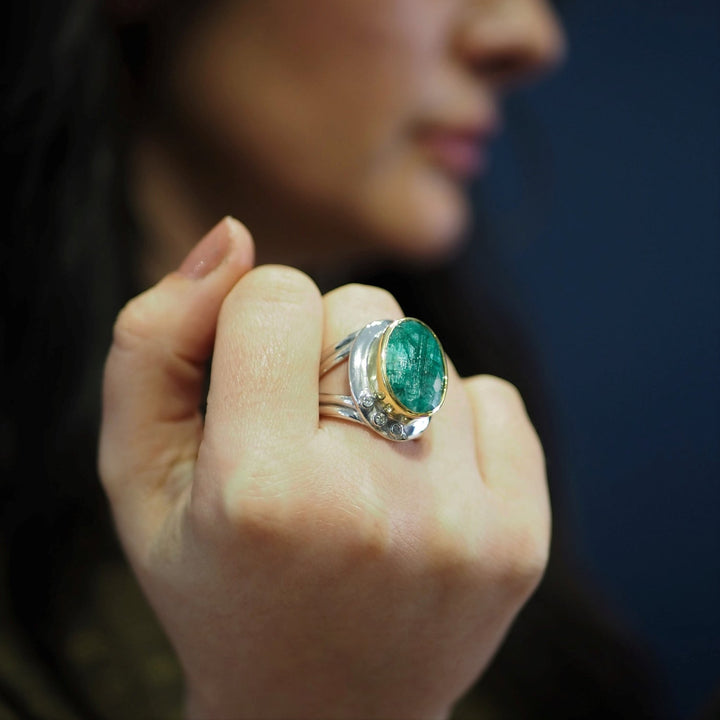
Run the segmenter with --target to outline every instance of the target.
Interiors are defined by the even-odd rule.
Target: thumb
[[[252,267],[254,253],[252,238],[240,222],[228,217],[215,226],[193,250],[177,271],[168,275],[156,285],[129,302],[119,315],[115,325],[112,345],[106,363],[103,388],[103,408],[99,452],[100,477],[111,500],[117,519],[121,521],[127,507],[130,514],[139,520],[140,505],[158,490],[169,488],[175,494],[190,480],[202,430],[202,420],[199,409],[205,384],[206,363],[212,351],[218,315],[224,298],[242,275]]]

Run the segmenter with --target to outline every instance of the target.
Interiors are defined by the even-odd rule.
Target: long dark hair
[[[99,3],[77,1],[39,2],[13,2],[3,44],[2,170],[5,226],[1,252],[3,272],[0,347],[5,384],[0,407],[3,440],[0,476],[0,530],[3,553],[2,584],[10,618],[31,658],[83,717],[93,717],[80,691],[73,687],[59,649],[64,643],[56,605],[81,594],[80,587],[62,587],[69,577],[64,569],[78,565],[77,538],[97,536],[110,524],[95,476],[95,447],[99,417],[98,394],[102,359],[116,312],[132,291],[133,241],[124,210],[121,157],[122,130],[117,122],[115,82],[118,69],[106,25],[99,16]]]
[[[100,374],[113,320],[121,305],[139,289],[135,276],[138,236],[125,195],[124,153],[130,121],[122,114],[122,78],[143,68],[149,34],[141,22],[115,33],[103,15],[102,4],[85,0],[13,2],[3,45],[2,167],[6,226],[1,248],[3,310],[0,339],[5,386],[0,405],[0,569],[5,606],[0,610],[13,625],[15,637],[47,684],[78,717],[111,716],[71,671],[64,649],[68,639],[63,610],[87,595],[87,585],[104,561],[122,562],[95,474]],[[523,613],[489,672],[457,712],[471,717],[475,703],[495,710],[498,717],[546,718],[659,717],[638,659],[590,603],[569,569],[561,532],[544,584]],[[393,270],[372,279],[394,291],[407,312],[425,318],[439,333],[462,374],[486,372],[506,377],[520,388],[545,444],[552,484],[562,486],[562,454],[542,380],[520,318],[468,277],[466,257],[429,271]],[[20,714],[32,716],[32,705],[15,680],[0,673],[0,699]],[[433,290],[420,296],[411,290],[419,284]]]

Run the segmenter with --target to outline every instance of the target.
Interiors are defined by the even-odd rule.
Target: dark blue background
[[[720,681],[720,1],[576,0],[563,9],[571,48],[564,71],[511,104],[507,137],[498,144],[488,182],[492,216],[503,232],[497,251],[521,296],[513,300],[523,310],[544,364],[564,440],[570,479],[569,521],[580,555],[612,609],[654,652],[680,714],[697,711]]]

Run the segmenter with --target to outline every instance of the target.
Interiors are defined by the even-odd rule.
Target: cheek
[[[416,153],[409,152],[395,162],[388,161],[386,171],[380,169],[353,198],[355,204],[353,216],[365,219],[369,237],[392,254],[429,259],[445,256],[460,240],[469,218],[469,209],[465,194],[457,182],[432,166]]]
[[[317,207],[338,210],[384,243],[402,246],[411,238],[422,247],[432,243],[421,238],[456,235],[462,205],[456,189],[421,163],[410,137],[425,108],[432,104],[447,51],[447,40],[456,0],[263,0],[259,2],[229,2],[196,31],[181,58],[176,76],[177,96],[201,132],[211,137],[228,163],[233,163],[245,176],[260,173],[266,180]]]
[[[228,3],[195,33],[183,55],[184,61],[176,74],[178,93],[201,124],[244,154],[261,156],[265,167],[303,167],[305,187],[319,170],[336,168],[355,175],[406,130],[422,105],[427,79],[440,54],[443,17],[437,11],[444,5],[436,0],[264,0],[260,2]]]

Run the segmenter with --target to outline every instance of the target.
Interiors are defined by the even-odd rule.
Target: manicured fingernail
[[[238,222],[227,216],[217,224],[191,251],[177,271],[181,274],[192,279],[201,279],[218,267],[227,254],[230,247],[230,239],[235,230],[234,223]]]

